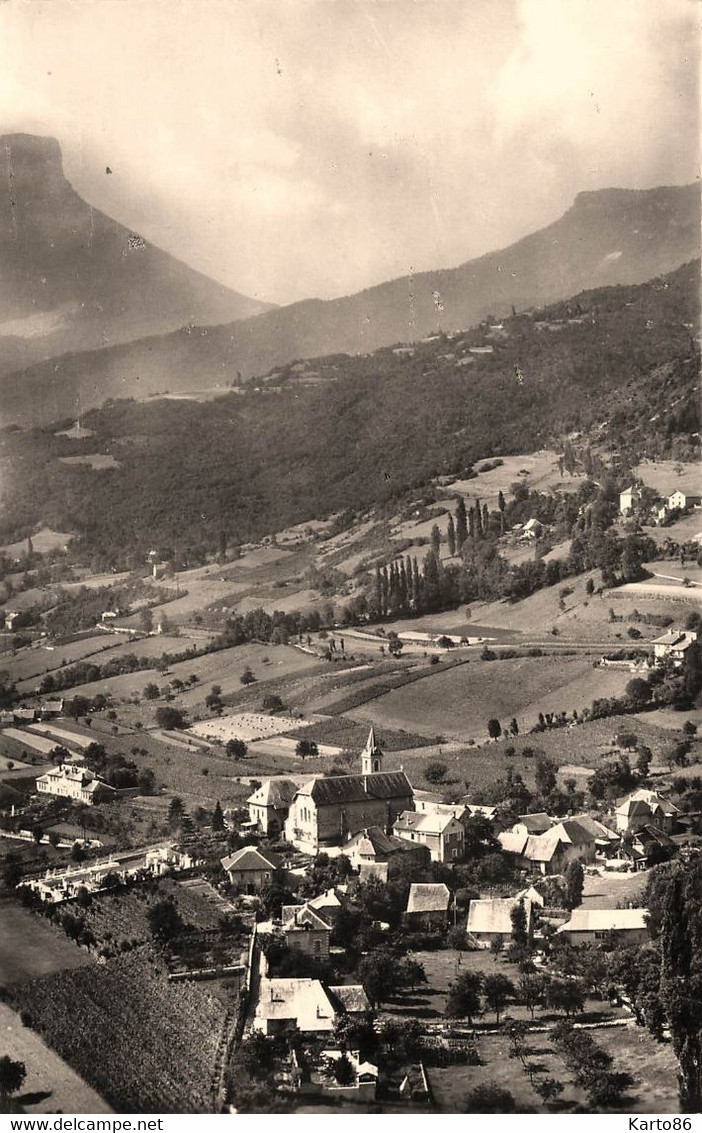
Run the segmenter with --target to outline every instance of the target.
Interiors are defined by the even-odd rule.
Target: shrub
[[[432,784],[439,784],[445,781],[448,769],[446,764],[440,761],[434,761],[428,764],[424,772],[424,777],[426,781]]]

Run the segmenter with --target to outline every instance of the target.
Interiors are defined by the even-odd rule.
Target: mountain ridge
[[[190,322],[227,322],[252,316],[272,308],[224,287],[140,237],[82,199],[64,175],[60,145],[55,139],[26,134],[0,135],[0,170],[4,176],[0,204],[0,375],[65,353],[113,345],[148,335],[172,331]]]

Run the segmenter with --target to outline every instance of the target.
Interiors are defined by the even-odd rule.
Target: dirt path
[[[26,1114],[54,1113],[105,1114],[114,1112],[93,1089],[50,1049],[34,1031],[23,1026],[17,1014],[8,1005],[0,1003],[0,1049],[13,1059],[25,1062],[27,1077],[21,1092],[14,1097]]]

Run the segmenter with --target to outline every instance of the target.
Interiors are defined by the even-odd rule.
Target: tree
[[[432,784],[439,784],[445,781],[448,769],[446,764],[440,761],[432,761],[427,766],[424,772],[424,777],[426,781]]]
[[[24,1062],[12,1060],[7,1054],[0,1058],[0,1097],[7,1100],[11,1094],[15,1093],[20,1090],[26,1078],[26,1068]]]
[[[331,1060],[330,1072],[339,1086],[350,1086],[354,1084],[356,1080],[356,1072],[352,1063],[346,1053],[342,1053],[341,1057],[337,1058]]]
[[[211,823],[213,831],[220,832],[225,829],[225,823],[224,816],[220,802],[217,800],[212,817],[212,823]]]
[[[533,1087],[541,1098],[543,1102],[547,1104],[552,1101],[562,1093],[564,1089],[563,1083],[554,1077],[537,1078],[533,1083]]]
[[[619,747],[628,750],[632,750],[636,748],[638,741],[636,734],[628,732],[617,733],[616,742]],[[634,682],[629,682],[630,684]]]
[[[566,891],[566,904],[569,909],[573,909],[581,904],[584,885],[584,872],[582,864],[576,860],[569,862],[565,869],[564,876]]]
[[[240,678],[240,683],[247,685],[254,683],[256,679],[250,667],[246,667],[242,674]]]
[[[456,553],[456,529],[453,517],[450,513],[449,515],[447,529],[447,541],[449,554],[452,558]]]
[[[702,948],[702,858],[696,856],[685,862],[680,861],[671,866],[658,867],[665,871],[659,885],[663,897],[660,933],[662,959],[661,990],[667,1013],[673,1048],[680,1068],[679,1081],[681,1108],[683,1113],[699,1113],[702,1108],[702,983],[699,961]]]
[[[491,718],[488,722],[488,733],[491,739],[498,739],[502,733],[502,729],[499,720],[495,718]]]
[[[181,710],[167,705],[159,707],[156,711],[156,722],[159,727],[168,730],[181,730],[187,726],[184,714]]]
[[[463,496],[457,499],[455,528],[456,532],[456,551],[460,552],[468,537],[468,523],[465,502]]]
[[[652,759],[652,752],[650,748],[644,745],[638,748],[637,755],[636,769],[642,779],[646,779],[648,776]]]
[[[490,1114],[508,1114],[517,1112],[517,1104],[514,1097],[510,1091],[498,1085],[493,1081],[476,1086],[467,1096],[461,1111],[465,1113]]]
[[[144,698],[148,700],[153,700],[158,698],[160,694],[158,686],[154,682],[150,682],[144,687],[143,694]]]
[[[145,606],[140,612],[139,617],[140,628],[146,633],[150,634],[153,630],[154,620],[152,610]]]
[[[533,1021],[535,1008],[542,1002],[544,994],[544,980],[541,976],[529,973],[525,973],[521,978],[518,985],[518,993],[520,999],[529,1010]]]
[[[474,1018],[481,1013],[481,1001],[480,996],[485,978],[483,972],[463,972],[449,987],[447,1002],[445,1013],[448,1018],[467,1018],[471,1024]]]
[[[145,768],[139,773],[138,780],[138,787],[140,795],[146,796],[154,794],[155,788],[155,776],[153,771],[149,768]]]
[[[360,962],[358,972],[361,981],[372,1004],[376,1008],[396,994],[400,987],[397,956],[393,953],[384,949],[377,949],[367,954]]]
[[[16,888],[23,875],[22,858],[14,851],[10,851],[4,859],[2,869],[3,884],[8,888]]]
[[[535,764],[535,781],[538,792],[545,797],[551,794],[555,789],[557,785],[557,777],[558,765],[554,760],[544,754],[540,754],[537,758]]]
[[[648,681],[642,678],[638,677],[629,681],[626,686],[625,693],[626,699],[634,706],[640,706],[644,705],[650,701],[652,696],[652,688]]]
[[[298,741],[296,748],[296,755],[303,760],[307,757],[317,758],[318,752],[318,746],[316,742],[304,739]]]
[[[147,922],[152,936],[159,942],[167,943],[183,932],[185,926],[176,906],[172,900],[163,899],[154,903],[147,911]]]
[[[247,745],[242,739],[230,739],[227,743],[225,749],[227,755],[231,758],[243,759],[246,755],[248,750]]]
[[[567,1016],[583,1010],[585,1001],[585,993],[582,981],[573,979],[563,980],[553,979],[548,982],[546,989],[546,1003],[548,1007],[558,1011],[562,1010]]]
[[[513,908],[510,915],[512,926],[512,942],[519,947],[527,947],[529,941],[527,927],[527,915],[523,900],[520,900],[517,905]]]
[[[499,1025],[499,1017],[510,998],[516,996],[516,991],[511,980],[501,973],[494,973],[486,977],[484,985],[484,994],[487,1005],[495,1012],[497,1025]]]
[[[173,828],[177,828],[182,821],[185,811],[184,805],[182,800],[179,796],[174,796],[170,803],[168,815],[169,825]]]

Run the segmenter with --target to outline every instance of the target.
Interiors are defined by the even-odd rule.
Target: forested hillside
[[[82,440],[56,435],[60,425],[34,430],[7,429],[2,435],[2,538],[23,536],[40,523],[82,535],[86,547],[116,565],[155,546],[175,550],[242,542],[307,519],[344,510],[356,512],[397,499],[436,476],[459,473],[483,457],[561,446],[567,433],[582,432],[603,452],[616,453],[624,467],[645,455],[690,458],[696,451],[699,429],[697,324],[699,263],[641,286],[609,288],[582,294],[569,302],[505,319],[501,326],[434,338],[412,348],[390,348],[362,357],[337,356],[280,370],[253,388],[205,403],[169,400],[112,402],[86,416],[84,423],[94,434]],[[110,455],[118,466],[101,470],[58,460],[83,453]]]
[[[372,351],[400,339],[416,341],[427,335],[471,326],[487,316],[504,317],[514,307],[520,309],[561,299],[587,288],[616,284],[637,284],[673,270],[699,254],[699,187],[695,184],[642,190],[608,189],[578,194],[571,208],[554,223],[502,249],[454,267],[391,280],[349,296],[326,301],[310,299],[223,326],[186,326],[170,334],[109,347],[70,353],[28,368],[17,365],[0,386],[0,422],[45,425],[56,417],[103,403],[108,397],[143,396],[167,390],[171,393],[227,387],[295,359],[342,351]],[[150,307],[152,296],[148,290],[129,291],[133,328],[141,326],[141,313]],[[199,322],[222,322],[222,318],[200,318]]]

